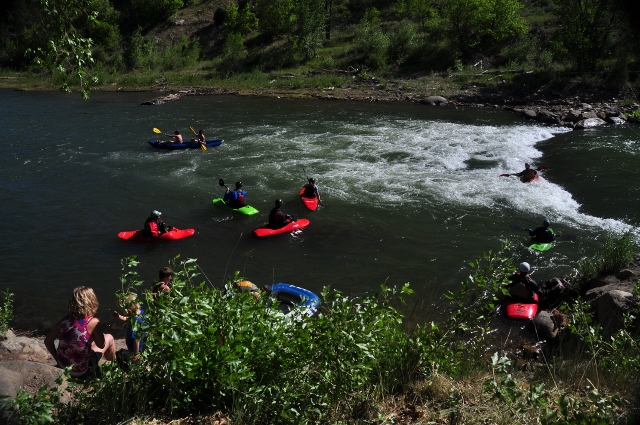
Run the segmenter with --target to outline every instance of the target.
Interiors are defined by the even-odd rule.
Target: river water
[[[45,328],[64,315],[71,290],[80,284],[94,287],[101,301],[100,316],[106,318],[115,305],[114,292],[120,288],[120,259],[136,254],[141,277],[150,284],[172,257],[197,258],[204,279],[219,286],[235,269],[258,285],[284,281],[318,292],[327,284],[350,295],[363,295],[386,285],[412,284],[422,317],[436,316],[446,291],[453,290],[468,275],[467,265],[485,251],[498,249],[503,238],[515,238],[514,261],[530,261],[539,280],[571,273],[577,260],[598,250],[607,231],[622,232],[638,222],[640,207],[640,127],[628,125],[575,132],[524,121],[514,113],[497,110],[428,107],[415,104],[341,102],[228,96],[192,97],[158,106],[139,106],[154,95],[147,93],[93,93],[87,102],[75,94],[30,92],[0,91],[2,134],[0,165],[3,234],[1,288],[15,293],[15,327]],[[160,210],[167,224],[198,230],[191,239],[140,245],[118,239],[118,231],[139,229],[152,209]],[[223,138],[226,143],[210,150],[164,151],[149,147],[147,140],[155,137],[152,127],[189,134],[189,126],[203,129],[207,138]],[[275,199],[283,198],[285,212],[312,222],[302,233],[256,240],[250,231],[265,222]],[[214,207],[210,200],[223,194],[217,179],[230,183],[243,180],[248,203],[261,211],[252,217],[232,216]],[[578,236],[573,240],[560,239],[551,250],[541,254],[528,250],[525,235],[511,232],[509,224],[536,227],[547,216],[556,232]],[[317,178],[325,205],[315,212],[306,211],[296,194],[308,175]],[[543,180],[528,185],[499,174],[520,171],[525,161],[547,166]]]

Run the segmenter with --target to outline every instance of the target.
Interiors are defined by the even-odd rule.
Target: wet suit
[[[269,227],[276,229],[283,227],[289,223],[295,221],[293,217],[287,214],[283,213],[279,207],[274,207],[271,211],[269,215]]]
[[[532,230],[529,230],[529,234],[535,242],[540,243],[549,243],[555,241],[555,234],[553,230],[549,227],[542,226]]]

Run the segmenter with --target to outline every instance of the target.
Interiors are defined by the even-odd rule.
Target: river
[[[437,315],[445,292],[454,289],[468,275],[467,264],[488,250],[498,249],[503,238],[515,239],[514,262],[530,261],[537,281],[572,273],[577,260],[598,250],[607,231],[623,232],[638,222],[640,207],[640,127],[626,124],[575,132],[524,121],[511,111],[432,107],[407,103],[367,103],[231,96],[191,97],[157,106],[139,106],[151,93],[94,93],[84,102],[77,93],[2,91],[0,174],[3,226],[1,291],[7,288],[15,294],[15,328],[47,328],[63,315],[72,289],[80,284],[94,287],[101,302],[100,316],[106,318],[115,305],[114,292],[120,288],[120,259],[133,254],[142,262],[137,271],[150,286],[162,266],[175,256],[198,259],[202,279],[220,287],[226,276],[237,270],[258,285],[284,281],[318,292],[327,285],[351,295],[368,294],[381,286],[411,282],[421,317]],[[119,240],[118,231],[138,229],[152,210],[159,209],[168,225],[197,229],[194,238],[145,245]],[[203,130],[207,138],[223,138],[224,145],[207,150],[165,151],[152,148],[146,141],[156,137],[152,129],[190,134],[189,125]],[[286,213],[310,219],[311,224],[298,234],[256,239],[250,231],[265,222],[276,198],[283,198]],[[231,183],[241,179],[248,193],[247,202],[261,212],[251,217],[229,215],[213,206],[210,200],[223,195],[218,179]],[[525,234],[511,231],[510,223],[535,228],[547,217],[557,233],[576,235],[575,240],[560,239],[551,250],[541,254],[527,249]],[[317,179],[325,205],[314,212],[306,211],[296,194],[308,175]],[[548,167],[540,181],[528,185],[499,174],[519,172],[526,161]]]

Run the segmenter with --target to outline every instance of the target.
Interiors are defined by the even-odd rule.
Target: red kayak
[[[127,240],[138,242],[152,242],[162,240],[174,240],[186,238],[195,235],[195,229],[178,229],[174,227],[172,231],[164,233],[157,237],[151,237],[143,235],[143,230],[127,231],[122,232],[118,233],[118,237],[122,239]]]
[[[312,197],[307,197],[303,196],[304,190],[305,192],[304,186],[300,191],[299,193],[302,201],[306,208],[312,211],[316,210],[318,206],[318,199],[316,196]]]
[[[275,229],[266,227],[257,228],[253,230],[254,235],[258,237],[262,237],[291,232],[302,229],[307,226],[311,222],[307,219],[301,218],[296,221],[288,223],[288,224],[280,228]]]
[[[536,174],[532,177],[526,176],[524,175],[520,177],[520,181],[524,183],[529,183],[533,181],[537,181],[540,179],[540,175],[539,174]]]
[[[537,315],[539,297],[537,293],[534,293],[534,300],[527,302],[514,298],[508,296],[502,303],[503,308],[507,317],[514,319],[532,319]]]

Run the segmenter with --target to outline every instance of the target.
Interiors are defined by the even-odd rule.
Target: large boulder
[[[422,104],[435,106],[447,104],[448,103],[447,99],[441,96],[427,96],[427,97],[421,100],[420,103]]]
[[[550,311],[546,310],[541,310],[536,316],[533,321],[534,326],[539,339],[543,340],[547,340],[556,338],[560,329],[560,324],[557,320],[555,316]]]
[[[604,336],[608,338],[624,327],[624,322],[623,318],[624,314],[630,311],[635,302],[633,295],[629,292],[617,290],[612,290],[602,295],[598,300],[597,307],[598,321],[603,329]]]
[[[589,118],[579,121],[574,128],[577,130],[595,127],[599,126],[607,124],[605,123],[607,122],[599,118]]]

